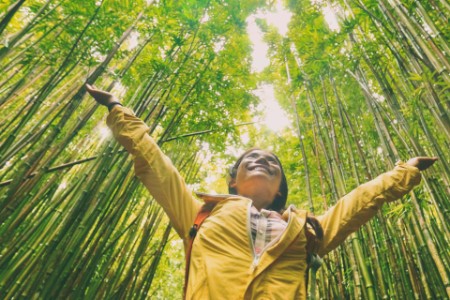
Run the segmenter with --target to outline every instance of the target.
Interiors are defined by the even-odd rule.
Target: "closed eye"
[[[265,154],[260,154],[256,152],[252,152],[254,153],[251,153],[246,156],[247,158],[258,159],[261,157],[263,157],[269,162],[272,164],[274,164],[278,165],[278,161],[275,158],[275,157],[269,154],[263,155]]]

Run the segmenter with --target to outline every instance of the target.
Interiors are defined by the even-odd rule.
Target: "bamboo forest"
[[[95,102],[86,91],[86,82],[115,95],[150,127],[148,131],[194,191],[227,193],[226,178],[227,170],[244,150],[256,146],[275,152],[282,162],[289,184],[288,203],[319,215],[354,188],[395,167],[396,162],[419,156],[439,157],[438,162],[422,173],[422,183],[400,200],[386,204],[375,217],[324,258],[309,297],[319,299],[450,299],[450,92],[450,2],[446,0],[244,0],[97,0],[9,0],[0,2],[0,299],[182,299],[185,262],[182,242],[172,228],[166,215],[134,174],[132,157],[114,139],[105,121],[109,111]],[[264,118],[263,98],[271,94],[284,116]],[[280,9],[290,14],[285,32],[280,31],[276,22],[264,17]],[[261,42],[255,45],[249,23],[258,30]],[[271,129],[269,122],[287,122],[279,129]],[[253,53],[264,48],[262,59]],[[261,68],[253,66],[268,60]]]

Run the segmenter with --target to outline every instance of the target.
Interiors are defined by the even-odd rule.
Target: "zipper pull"
[[[258,254],[257,256],[255,256],[251,266],[251,272],[253,273],[255,270],[259,262],[259,258],[260,258]]]

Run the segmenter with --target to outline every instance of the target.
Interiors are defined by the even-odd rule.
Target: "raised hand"
[[[110,105],[114,103],[118,103],[119,104],[120,102],[114,95],[108,92],[97,89],[93,86],[86,84],[86,89],[91,96],[95,99],[95,101],[102,105],[109,107]]]
[[[428,169],[431,166],[439,159],[436,157],[415,157],[410,159],[405,163],[407,164],[416,167],[421,171]]]

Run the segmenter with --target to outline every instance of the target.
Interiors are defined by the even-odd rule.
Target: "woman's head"
[[[230,168],[229,173],[230,178],[228,182],[229,194],[239,194],[251,198],[257,208],[262,208],[280,211],[284,209],[286,204],[288,193],[287,181],[280,161],[276,155],[268,151],[257,148],[253,148],[248,150],[240,156],[234,165]]]

